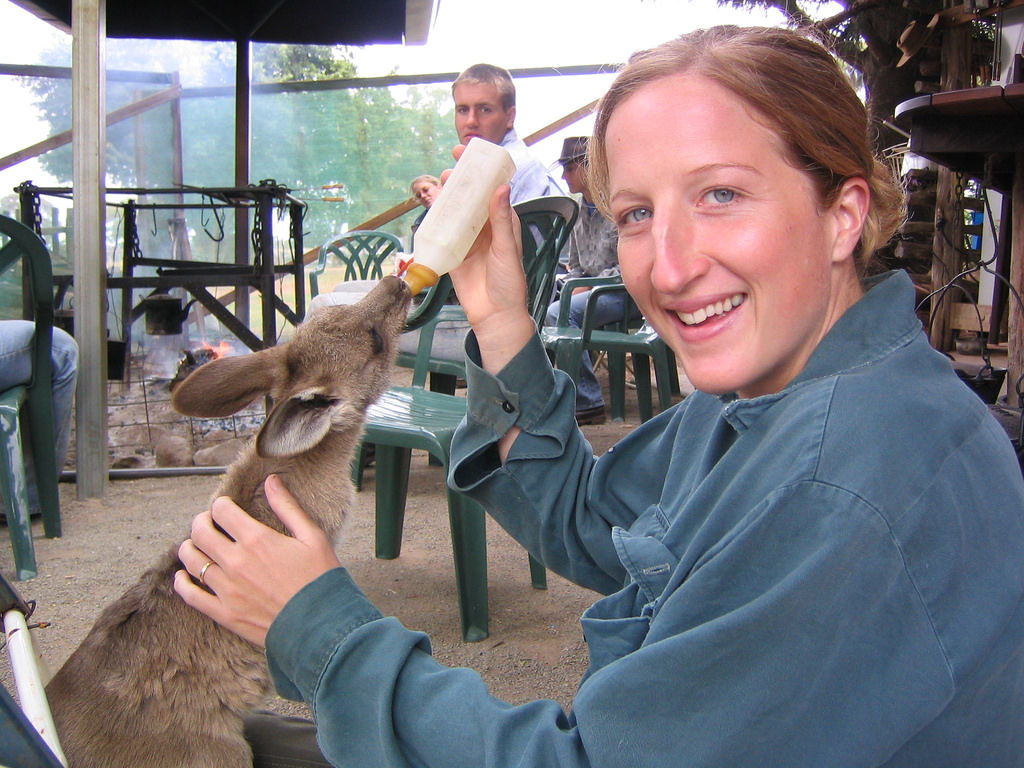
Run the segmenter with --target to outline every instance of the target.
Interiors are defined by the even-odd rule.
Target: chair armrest
[[[601,286],[622,286],[621,276],[617,275],[591,277],[587,276],[571,277],[563,281],[561,295],[563,297],[571,297],[574,289],[580,287],[586,287],[595,288]],[[560,301],[558,321],[558,327],[568,327],[569,321],[570,301]]]
[[[428,289],[422,302],[411,311],[407,319],[405,331],[414,330],[422,326],[438,314],[445,305],[447,299],[452,290],[451,277],[445,273],[436,284]]]

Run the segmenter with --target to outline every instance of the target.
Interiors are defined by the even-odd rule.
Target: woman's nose
[[[688,284],[708,271],[710,261],[700,250],[695,229],[680,218],[674,217],[672,221],[656,222],[653,227],[654,250],[651,277],[653,288],[662,293],[676,293],[682,291]]]

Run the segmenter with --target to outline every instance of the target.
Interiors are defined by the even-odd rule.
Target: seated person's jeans
[[[53,365],[52,382],[57,467],[59,472],[64,465],[70,440],[72,409],[77,377],[78,348],[74,338],[56,326],[53,330],[51,356]],[[31,379],[31,344],[35,328],[34,323],[20,320],[0,321],[0,390],[5,390],[20,384],[29,384]],[[34,470],[29,445],[24,445],[28,484],[28,499],[31,513],[36,515],[40,511]]]
[[[589,352],[584,349],[577,389],[575,410],[581,411],[603,406],[604,402],[600,383],[595,374]],[[620,293],[606,293],[598,297],[592,314],[594,318],[594,328],[622,319],[625,304],[630,300],[627,294]],[[568,321],[573,328],[581,328],[589,292],[587,291],[572,295]],[[550,305],[545,321],[545,326],[553,326],[557,325],[561,299]]]

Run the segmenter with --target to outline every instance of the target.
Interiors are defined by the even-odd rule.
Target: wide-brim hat
[[[563,164],[573,161],[579,162],[583,160],[586,156],[589,137],[572,137],[564,139],[562,147],[561,154],[556,163]]]

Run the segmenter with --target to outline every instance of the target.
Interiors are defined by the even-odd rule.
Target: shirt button
[[[509,414],[513,413],[516,410],[512,403],[506,400],[502,403],[502,407],[503,411]]]

